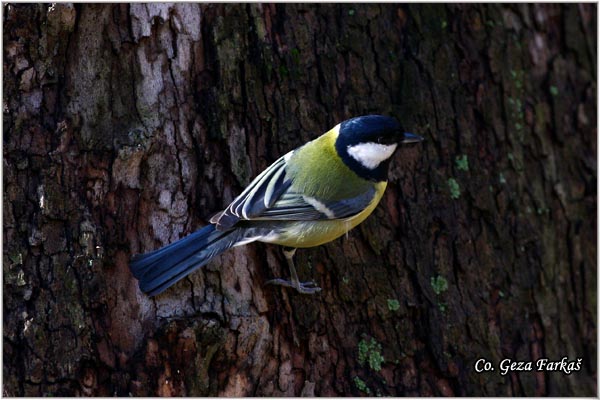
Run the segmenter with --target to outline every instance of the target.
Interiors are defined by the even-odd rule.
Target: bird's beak
[[[404,133],[404,137],[401,143],[402,144],[406,144],[417,143],[422,141],[425,139],[421,136],[416,134],[410,133]]]

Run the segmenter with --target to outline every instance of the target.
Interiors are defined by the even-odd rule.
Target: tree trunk
[[[112,395],[265,396],[422,395],[596,395],[597,307],[596,186],[596,4],[515,5],[185,4],[63,4],[4,4],[4,252],[4,394],[9,396]],[[212,214],[224,208],[261,171],[280,156],[350,117],[372,112],[396,116],[407,130],[426,136],[426,143],[395,156],[385,197],[371,217],[345,237],[320,247],[297,251],[300,279],[314,279],[324,290],[314,297],[263,285],[268,278],[289,276],[284,257],[276,246],[252,244],[229,251],[154,299],[141,294],[127,266],[131,255],[159,248],[207,224]],[[581,361],[579,371],[501,371],[501,361],[562,360]],[[476,373],[476,361],[486,359],[495,370]]]

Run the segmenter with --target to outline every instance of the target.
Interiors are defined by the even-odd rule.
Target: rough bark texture
[[[4,123],[3,162],[4,395],[272,395],[595,395],[597,342],[596,187],[596,5],[376,5],[139,4],[4,5]],[[424,135],[428,141],[395,157],[387,193],[373,216],[343,239],[296,254],[301,277],[315,279],[324,291],[313,298],[262,285],[267,279],[289,274],[277,247],[256,243],[230,251],[155,299],[141,294],[127,267],[130,255],[161,247],[195,230],[231,201],[255,175],[277,158],[350,116],[378,112],[399,117],[406,129]],[[567,375],[560,372],[499,373],[500,360],[557,360],[582,358],[581,370]],[[492,361],[497,371],[477,374],[473,366],[480,357]]]

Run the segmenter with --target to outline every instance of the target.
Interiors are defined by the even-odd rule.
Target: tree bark
[[[78,395],[190,396],[495,395],[596,396],[597,309],[596,156],[596,4],[528,5],[173,4],[63,4],[4,4],[4,162],[3,166],[4,394],[9,396]],[[212,214],[224,208],[262,170],[281,155],[315,137],[347,118],[372,112],[396,116],[407,130],[424,135],[426,143],[395,155],[386,195],[372,216],[342,239],[296,253],[301,279],[314,279],[324,290],[317,296],[304,296],[285,289],[262,286],[267,279],[288,276],[285,260],[278,247],[255,243],[229,251],[154,299],[141,294],[127,266],[131,255],[159,248],[207,224]],[[580,370],[569,373],[545,371],[499,373],[501,360],[562,360],[582,359]],[[494,372],[476,373],[475,362],[483,357],[495,366]]]

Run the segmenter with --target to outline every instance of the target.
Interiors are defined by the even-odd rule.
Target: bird
[[[322,291],[314,281],[300,282],[293,260],[296,249],[318,246],[338,238],[365,220],[373,211],[382,198],[387,185],[388,164],[398,147],[421,142],[424,137],[404,131],[396,118],[382,115],[364,115],[345,120],[317,138],[283,155],[261,173],[223,210],[210,218],[210,224],[181,239],[152,252],[133,256],[130,262],[130,270],[139,283],[140,290],[150,296],[157,295],[230,248],[257,241],[281,245],[290,271],[290,279],[276,278],[265,283],[291,288],[302,294],[314,294]]]

